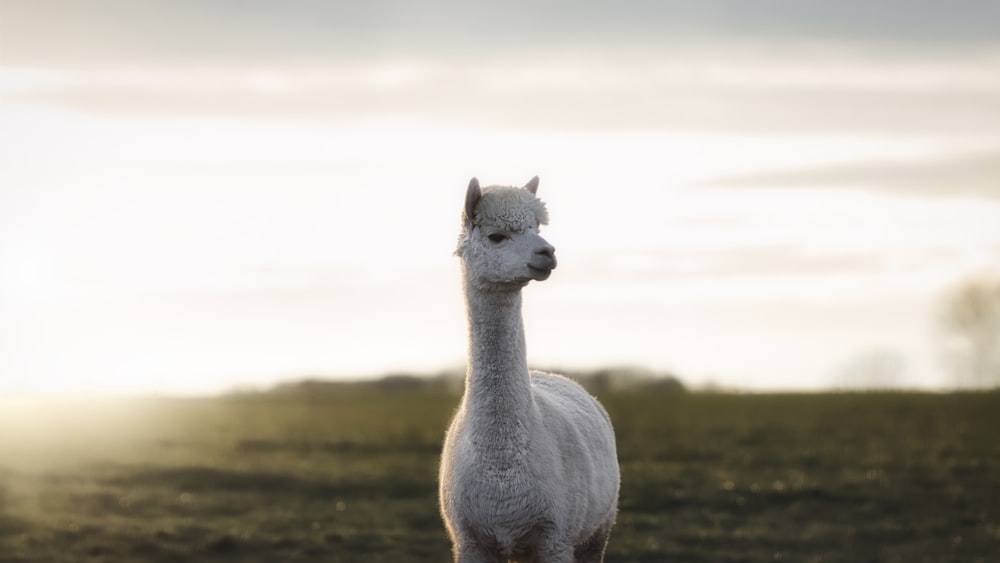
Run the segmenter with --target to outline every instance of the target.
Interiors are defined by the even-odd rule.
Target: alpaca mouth
[[[539,281],[547,279],[550,276],[553,269],[552,267],[537,267],[529,264],[528,269],[532,276],[532,278]]]

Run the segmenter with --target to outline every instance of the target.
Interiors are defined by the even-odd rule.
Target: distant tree
[[[962,386],[987,387],[1000,385],[1000,279],[978,279],[965,282],[946,297],[941,317],[944,327],[953,335],[956,383]]]

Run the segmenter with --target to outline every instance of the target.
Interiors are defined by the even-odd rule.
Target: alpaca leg
[[[470,544],[459,547],[457,544],[454,548],[454,559],[455,563],[506,563],[505,559],[501,558],[499,554],[492,550],[488,550],[476,544]]]
[[[577,546],[575,553],[575,563],[603,563],[605,551],[610,534],[611,526],[607,525],[602,527],[583,543]]]
[[[574,563],[573,549],[572,545],[566,542],[557,541],[547,542],[538,550],[534,563]]]

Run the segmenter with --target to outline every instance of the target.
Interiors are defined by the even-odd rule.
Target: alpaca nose
[[[535,254],[545,258],[548,262],[552,263],[550,267],[554,269],[556,266],[557,261],[555,255],[555,251],[554,247],[548,244],[543,245],[545,246],[540,247],[535,250]]]

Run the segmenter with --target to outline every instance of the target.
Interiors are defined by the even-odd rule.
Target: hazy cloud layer
[[[638,59],[619,65],[612,59],[599,59],[583,64],[571,59],[540,59],[479,65],[445,64],[421,61],[299,69],[228,69],[61,71],[10,69],[1,73],[0,91],[9,102],[55,105],[104,114],[131,115],[183,115],[246,118],[286,118],[342,122],[387,121],[459,126],[576,129],[719,129],[751,131],[843,131],[950,134],[987,133],[1000,130],[1000,76],[991,71],[1000,63],[1000,51],[973,59],[918,61],[864,60],[834,56],[772,60],[751,56],[735,58]]]
[[[558,1],[546,2],[461,2],[446,0],[416,3],[400,0],[382,2],[302,0],[275,2],[263,0],[91,0],[85,3],[72,0],[2,1],[4,59],[9,64],[123,64],[138,62],[146,64],[244,64],[303,63],[393,54],[459,57],[517,53],[524,54],[586,46],[599,49],[628,45],[650,48],[730,42],[770,42],[793,41],[932,45],[936,48],[999,42],[1000,4],[963,0],[944,3],[924,0],[822,2],[714,0],[699,2],[628,0],[612,3]]]
[[[629,0],[612,4],[569,2],[388,2],[121,0],[37,0],[30,2],[0,0],[2,56],[0,91],[6,102],[40,103],[105,114],[263,117],[349,121],[425,122],[440,125],[582,129],[614,128],[975,134],[1000,130],[1000,35],[1000,4],[916,1],[809,3],[780,0],[748,3],[735,0],[692,2]]]
[[[949,197],[964,196],[988,198],[1000,198],[1000,152],[972,154],[944,159],[935,159],[859,162],[790,170],[778,170],[715,180],[702,185],[714,187],[739,187],[758,188],[762,187],[827,188],[850,188],[897,195],[910,195],[932,197]]]

